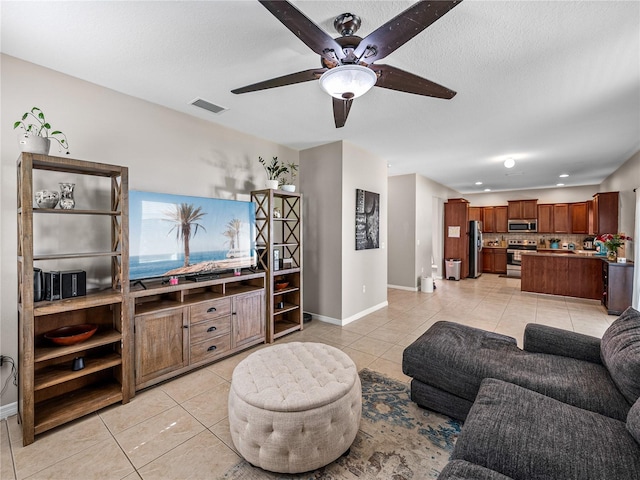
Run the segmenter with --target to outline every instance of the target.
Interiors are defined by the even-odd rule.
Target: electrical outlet
[[[366,293],[366,285],[363,285],[362,288],[362,293]]]

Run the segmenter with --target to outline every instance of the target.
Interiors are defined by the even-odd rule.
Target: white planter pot
[[[50,138],[24,134],[20,134],[18,137],[20,150],[23,152],[38,154],[48,155],[50,148]]]
[[[295,192],[296,185],[290,185],[284,184],[286,185],[282,185],[281,188],[284,191],[291,192]]]
[[[278,184],[279,184],[278,180],[267,180],[266,183],[266,188],[271,189],[278,189]]]

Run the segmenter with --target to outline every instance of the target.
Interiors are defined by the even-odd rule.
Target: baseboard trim
[[[396,289],[400,290],[409,291],[415,292],[419,290],[417,287],[409,287],[405,286],[395,285],[388,284],[387,287],[392,289]]]
[[[312,313],[312,317],[319,320],[324,322],[339,326],[344,326],[367,315],[385,307],[388,306],[388,301],[384,301],[384,302],[357,313],[354,315],[341,320],[336,318],[321,315]]]
[[[18,413],[17,404],[17,402],[13,402],[13,403],[5,405],[0,405],[0,419],[5,419]]]

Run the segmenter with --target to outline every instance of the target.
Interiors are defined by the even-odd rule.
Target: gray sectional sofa
[[[439,479],[536,480],[640,479],[640,313],[631,307],[613,322],[601,339],[538,324],[526,325],[523,350],[513,338],[450,322],[438,322],[404,351],[403,372],[412,377],[411,395],[416,404],[465,421],[450,462],[440,474]]]

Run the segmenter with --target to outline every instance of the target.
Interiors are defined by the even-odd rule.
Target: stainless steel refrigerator
[[[476,278],[480,276],[482,272],[482,246],[483,242],[482,235],[482,222],[474,220],[471,220],[469,227],[469,278]]]

